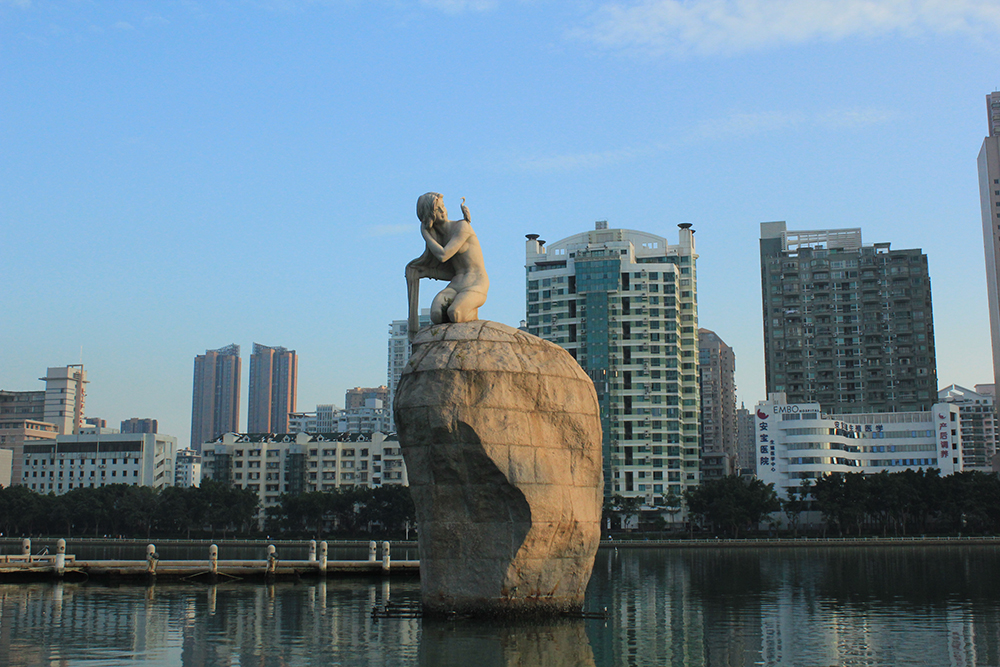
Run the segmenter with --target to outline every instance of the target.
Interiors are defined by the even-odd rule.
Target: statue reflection
[[[442,619],[424,618],[418,654],[418,664],[427,667],[468,666],[473,655],[476,667],[594,667],[595,661],[584,620],[567,618],[545,619],[532,618],[519,621],[477,620],[452,621]]]

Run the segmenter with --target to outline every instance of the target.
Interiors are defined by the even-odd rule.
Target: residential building
[[[120,433],[157,433],[158,429],[158,422],[156,419],[142,418],[136,418],[134,417],[121,422]]]
[[[983,142],[977,161],[986,268],[988,305],[990,317],[994,384],[1000,384],[1000,280],[998,276],[1000,272],[1000,92],[993,92],[986,96],[987,112],[989,132]]]
[[[40,493],[52,493],[60,495],[76,488],[92,488],[115,484],[125,484],[161,488],[174,485],[174,463],[177,446],[176,437],[160,434],[95,434],[59,435],[54,442],[24,443],[21,472],[21,484]]]
[[[660,504],[670,495],[679,495],[699,482],[700,445],[699,440],[698,329],[695,236],[689,223],[680,224],[679,243],[671,246],[663,236],[626,229],[609,229],[604,221],[596,223],[596,229],[571,236],[548,246],[533,233],[526,236],[526,293],[527,331],[565,348],[595,382],[602,420],[605,494],[642,498],[648,506]]]
[[[359,433],[370,434],[378,432],[383,433],[391,433],[391,410],[385,408],[381,399],[368,398],[363,405],[346,409],[339,412],[337,430],[341,433]]]
[[[289,433],[318,433],[317,426],[318,421],[316,412],[295,412],[289,414]]]
[[[174,486],[182,488],[200,487],[201,475],[201,455],[191,448],[176,451],[174,462]]]
[[[699,329],[698,341],[699,347],[699,381],[701,404],[701,469],[702,479],[726,476],[737,472],[737,442],[735,364],[735,353],[713,330]]]
[[[316,433],[328,433],[337,432],[341,409],[335,405],[331,404],[322,404],[316,406]]]
[[[392,413],[393,398],[403,370],[412,353],[412,348],[409,340],[407,319],[391,321],[389,332],[387,375],[387,400],[385,407],[389,410],[390,424],[390,431],[395,432],[394,417]],[[421,309],[419,317],[419,326],[422,328],[430,325],[430,309]]]
[[[785,393],[790,404],[817,402],[828,413],[910,412],[930,410],[936,399],[936,364],[930,281],[926,256],[919,249],[891,250],[889,242],[863,246],[860,228],[809,231],[787,231],[785,222],[761,223],[760,241],[766,384],[768,393]]]
[[[357,387],[347,390],[345,397],[345,410],[350,410],[356,408],[362,408],[370,405],[367,401],[374,399],[381,402],[381,406],[386,406],[388,399],[388,390],[387,386],[383,385],[378,387],[366,387],[368,388]]]
[[[994,469],[994,461],[997,454],[997,421],[994,396],[952,384],[938,392],[938,402],[956,404],[959,408],[962,443],[961,455],[964,469],[991,473]]]
[[[782,392],[768,394],[768,399],[757,403],[755,425],[757,437],[757,477],[765,483],[773,483],[779,497],[786,498],[788,488],[800,489],[803,483],[834,473],[863,473],[896,472],[907,469],[938,469],[943,476],[962,471],[962,435],[959,425],[959,408],[956,404],[936,403],[928,411],[833,414],[826,414],[819,403],[789,403]]]
[[[223,433],[239,431],[241,362],[239,345],[234,344],[215,350],[207,350],[205,354],[196,356],[194,366],[193,398],[192,405],[192,422],[190,446],[198,451],[202,443],[212,441]]]
[[[27,443],[31,444],[50,441],[54,441],[59,434],[56,425],[45,422],[32,420],[8,420],[4,417],[0,422],[0,448],[12,450],[11,484],[20,484],[22,479],[21,469],[23,456],[23,446]]]
[[[262,524],[267,509],[280,503],[280,495],[320,491],[332,491],[340,488],[359,486],[371,488],[383,485],[407,485],[408,481],[399,442],[382,434],[333,433],[315,434],[298,433],[294,434],[225,434],[214,443],[205,443],[202,449],[203,477],[255,491],[260,499],[260,520]]]
[[[757,454],[754,413],[745,408],[745,404],[741,403],[741,407],[736,410],[737,440],[738,461],[737,468],[742,475],[745,471],[756,472],[756,455]]]
[[[287,433],[289,429],[289,414],[296,411],[297,373],[297,356],[295,351],[280,347],[269,347],[255,343],[250,361],[250,369],[247,431],[254,433],[270,433],[274,432]]]

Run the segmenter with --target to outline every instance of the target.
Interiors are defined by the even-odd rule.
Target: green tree
[[[759,524],[764,515],[780,510],[780,504],[773,484],[765,484],[756,478],[747,480],[735,475],[704,482],[699,486],[684,492],[689,511],[725,531],[732,531],[733,537],[738,537],[741,529],[751,528]]]
[[[802,512],[807,510],[809,505],[808,498],[811,488],[811,483],[807,480],[799,487],[788,487],[786,494],[786,499],[780,499],[781,509],[786,516],[789,524],[793,530],[793,535],[797,537]]]

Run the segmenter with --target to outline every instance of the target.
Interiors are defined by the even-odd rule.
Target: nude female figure
[[[472,228],[469,210],[462,199],[463,219],[449,222],[442,195],[438,193],[427,193],[418,198],[416,210],[426,247],[423,255],[407,264],[406,271],[408,298],[408,335],[411,341],[419,330],[419,278],[428,278],[451,281],[433,300],[430,308],[432,323],[467,322],[478,319],[478,308],[486,302],[489,283],[478,238]]]

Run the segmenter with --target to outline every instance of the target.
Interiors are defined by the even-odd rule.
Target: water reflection
[[[372,608],[390,601],[405,606],[419,600],[419,582],[414,579],[331,579],[324,583],[121,586],[90,584],[29,584],[0,586],[0,662],[17,667],[45,665],[328,665],[474,665],[478,667],[565,665],[669,665],[673,666],[828,665],[870,666],[911,664],[964,666],[1000,664],[1000,583],[992,575],[1000,564],[1000,553],[992,547],[936,548],[701,550],[601,550],[587,599],[588,611],[608,610],[607,620],[559,619],[544,622],[506,623],[372,616]]]

